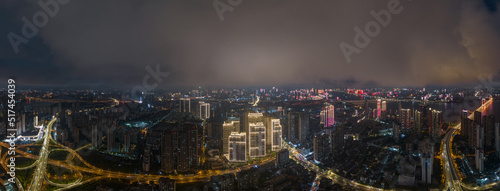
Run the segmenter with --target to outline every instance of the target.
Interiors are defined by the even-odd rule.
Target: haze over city
[[[78,85],[91,86],[138,85],[145,74],[145,66],[160,64],[162,70],[171,74],[162,86],[212,86],[217,87],[301,85],[323,85],[363,87],[381,86],[386,87],[424,87],[428,85],[477,85],[477,76],[493,74],[497,78],[500,67],[498,54],[500,39],[500,15],[497,10],[498,2],[493,0],[475,1],[400,1],[400,14],[393,14],[388,25],[382,29],[360,53],[352,55],[352,62],[348,63],[339,46],[342,41],[353,45],[356,32],[352,29],[359,26],[364,32],[365,24],[376,19],[369,12],[387,10],[388,1],[322,1],[318,2],[288,1],[242,1],[230,11],[224,10],[221,22],[213,2],[197,1],[92,1],[74,1],[60,6],[56,15],[49,18],[47,24],[39,28],[38,33],[25,44],[20,44],[16,54],[8,38],[2,38],[0,50],[2,81],[13,74],[25,85],[72,86]],[[7,0],[1,2],[1,12],[2,34],[15,33],[22,36],[23,16],[31,22],[34,13],[43,10],[36,2]]]

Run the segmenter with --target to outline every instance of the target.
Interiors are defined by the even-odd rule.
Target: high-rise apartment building
[[[331,132],[330,137],[330,145],[331,153],[343,151],[344,141],[344,130],[342,126],[340,126],[335,129],[335,130]]]
[[[251,158],[260,157],[264,157],[266,154],[266,128],[263,122],[257,122],[253,123],[249,123],[249,134],[248,132],[249,140],[249,155]]]
[[[401,109],[400,114],[400,120],[401,126],[403,130],[407,130],[411,128],[411,110],[409,109]]]
[[[200,101],[199,104],[199,112],[200,118],[204,119],[205,120],[209,118],[210,116],[210,104],[208,103],[206,103],[202,101]]]
[[[380,119],[381,115],[381,103],[382,103],[381,99],[377,99],[377,111],[376,118]]]
[[[327,157],[330,152],[329,142],[330,136],[327,134],[320,134],[322,135],[317,135],[315,136],[313,141],[314,145],[314,160],[319,161]]]
[[[191,102],[190,98],[180,98],[179,101],[179,112],[186,112],[190,113],[191,111]]]
[[[433,136],[437,137],[441,135],[442,133],[442,124],[443,114],[441,111],[433,110],[432,109],[430,123],[431,123],[430,132]]]
[[[281,146],[282,134],[282,126],[280,122],[280,119],[271,119],[271,133],[272,133],[269,137],[271,141],[271,150],[273,151],[277,151],[281,150],[282,144]]]
[[[335,110],[333,105],[328,105],[321,110],[320,115],[320,124],[321,124],[325,127],[329,127],[333,125],[334,125],[334,110]]]
[[[223,154],[228,154],[228,148],[229,139],[228,139],[232,132],[240,132],[240,122],[235,120],[230,120],[232,121],[228,121],[224,122],[223,127],[222,139],[223,145]]]
[[[305,140],[306,138],[307,132],[309,129],[309,117],[307,113],[301,112],[289,112],[287,118],[287,134],[286,138],[291,141],[297,142],[301,142]]]
[[[196,169],[198,166],[198,130],[196,124],[187,123],[177,127],[172,127],[168,128],[163,132],[161,140],[161,164],[162,170],[166,172],[170,172],[174,170],[181,171],[186,171]]]
[[[494,138],[495,120],[495,116],[493,115],[489,115],[487,116],[483,116],[483,122],[484,132],[485,137],[484,138],[484,142],[485,146],[489,147],[493,146],[494,142]]]
[[[230,136],[228,138],[228,160],[231,162],[246,162],[246,158],[247,154],[246,149],[246,133],[244,133],[232,132]]]
[[[476,128],[476,141],[475,156],[476,168],[479,172],[483,172],[484,170],[484,128],[479,125],[477,125]]]

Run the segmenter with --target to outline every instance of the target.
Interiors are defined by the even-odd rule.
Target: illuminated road
[[[452,144],[453,136],[461,129],[461,123],[451,128],[449,132],[448,132],[443,140],[442,144],[443,148],[442,159],[444,160],[445,186],[445,190],[453,190],[458,191],[463,189],[461,188],[465,188],[468,190],[482,190],[491,189],[492,185],[493,186],[499,183],[498,182],[492,184],[486,185],[479,187],[472,187],[464,185],[461,181],[460,173],[458,172],[458,168],[454,161],[452,154]],[[481,111],[488,107],[493,101],[492,97],[491,99],[486,102],[475,111]],[[473,118],[473,112],[467,117],[471,119]]]
[[[49,122],[45,131],[44,139],[41,151],[40,152],[39,158],[36,162],[36,166],[37,168],[34,176],[28,190],[31,191],[36,191],[41,190],[43,183],[44,177],[46,172],[46,168],[48,159],[49,150],[50,144],[49,146],[50,141],[49,136],[50,138],[50,134],[51,128],[53,124],[56,120],[56,118],[53,119],[53,120]]]
[[[455,126],[448,132],[443,140],[443,152],[442,154],[444,162],[445,176],[445,188],[450,188],[448,189],[453,190],[457,191],[462,190],[461,185],[461,180],[459,176],[452,156],[451,145],[453,135],[456,133],[460,126],[460,124],[459,124]]]
[[[258,103],[260,102],[260,96],[256,95],[257,99],[252,106],[256,107],[257,105],[258,107]]]
[[[59,143],[55,142],[55,147],[62,147],[53,149],[51,150],[66,150],[81,161],[83,165],[73,164],[69,163],[67,160],[61,161],[48,159],[48,150],[51,137],[49,133],[44,136],[45,138],[43,143],[45,147],[40,153],[40,157],[18,149],[23,148],[23,145],[16,149],[16,153],[20,156],[32,159],[41,159],[34,162],[36,165],[37,169],[31,185],[30,190],[41,190],[39,186],[43,186],[44,179],[49,184],[54,186],[61,187],[60,190],[70,189],[96,180],[105,179],[127,179],[131,181],[131,183],[135,181],[148,183],[151,182],[157,182],[160,177],[168,178],[176,180],[177,183],[189,183],[209,180],[211,176],[214,176],[228,174],[233,174],[243,170],[247,170],[255,166],[274,161],[276,159],[272,158],[266,159],[257,164],[252,164],[244,166],[243,167],[229,170],[210,170],[191,175],[155,175],[133,174],[100,169],[84,161],[82,157],[74,150],[64,146]],[[66,184],[58,184],[48,180],[45,174],[45,167],[49,164],[76,172],[79,178],[74,182]],[[81,174],[82,172],[94,174],[96,177],[84,180]],[[2,157],[2,162],[1,164],[4,169],[7,169],[5,161],[8,161],[7,154],[6,152]],[[0,146],[7,148],[10,146],[5,143],[0,143]],[[36,166],[34,165],[30,165],[22,169],[27,169]],[[52,127],[52,121],[48,127]]]

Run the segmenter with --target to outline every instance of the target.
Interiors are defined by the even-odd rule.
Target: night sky
[[[7,35],[11,33],[22,36],[23,16],[33,23],[33,14],[44,10],[36,0],[1,0],[0,5],[0,83],[4,83],[9,77],[17,78],[17,85],[72,87],[86,86],[91,87],[127,87],[140,84],[147,73],[145,66],[155,68],[159,63],[161,71],[171,73],[162,83],[160,87],[179,86],[202,86],[225,87],[303,85],[316,85],[344,87],[422,87],[432,85],[445,86],[475,84],[478,76],[492,74],[498,77],[500,69],[500,1],[488,0],[400,0],[400,13],[391,15],[391,19],[387,26],[381,26],[380,30],[358,54],[352,54],[350,64],[346,59],[339,45],[343,42],[354,46],[355,26],[365,31],[365,24],[376,20],[370,12],[387,10],[392,1],[386,0],[369,1],[363,0],[342,1],[322,0],[315,1],[293,0],[242,0],[241,4],[233,6],[226,0],[175,0],[153,1],[111,0],[73,0],[65,4],[59,4],[59,10],[41,27],[33,38],[25,38],[29,42],[20,44],[16,54]],[[229,7],[233,10],[224,12],[222,21],[213,3]]]

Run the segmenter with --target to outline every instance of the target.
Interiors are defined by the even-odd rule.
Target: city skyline
[[[500,0],[390,0],[376,1],[356,0],[316,1],[282,0],[137,1],[131,0],[0,0],[0,134],[0,190],[149,190],[156,191],[275,190],[377,190],[381,191],[416,190],[500,190],[500,28]]]

